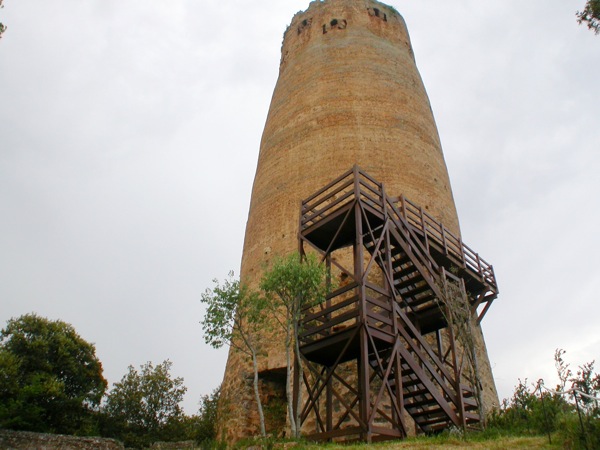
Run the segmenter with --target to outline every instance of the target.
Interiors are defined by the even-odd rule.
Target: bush
[[[525,434],[538,435],[554,433],[557,438],[562,441],[565,448],[583,449],[600,448],[600,410],[598,400],[593,399],[600,397],[600,376],[594,372],[594,361],[580,366],[575,375],[563,358],[565,351],[557,349],[555,353],[555,363],[560,383],[553,391],[543,388],[543,380],[539,380],[537,384],[530,384],[525,380],[520,379],[511,398],[503,400],[500,410],[493,412],[489,422],[489,427],[515,434]],[[582,393],[595,398],[586,397]]]
[[[503,400],[500,410],[493,411],[488,426],[515,433],[539,435],[557,431],[561,418],[565,415],[572,414],[572,407],[562,396],[541,391],[537,385],[528,385],[527,379],[523,380],[519,379],[512,398]]]

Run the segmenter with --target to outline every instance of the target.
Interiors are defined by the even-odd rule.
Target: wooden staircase
[[[324,303],[307,308],[301,321],[300,349],[311,375],[303,378],[309,395],[303,409],[303,420],[312,415],[316,429],[307,438],[326,440],[342,438],[372,440],[406,436],[404,413],[408,413],[420,431],[433,434],[452,426],[475,427],[480,421],[474,390],[466,381],[458,364],[457,347],[452,330],[448,326],[446,306],[447,282],[451,281],[461,288],[462,295],[470,294],[473,314],[483,305],[480,321],[498,292],[493,268],[434,219],[403,197],[391,198],[386,195],[381,184],[355,167],[304,201],[302,205],[299,236],[301,252],[316,251],[332,271],[341,272],[352,281],[344,287],[332,286],[332,291]],[[340,366],[354,360],[356,369],[355,380],[342,379]],[[343,404],[342,420],[336,421],[332,398]],[[336,254],[345,250],[351,267],[347,267]]]

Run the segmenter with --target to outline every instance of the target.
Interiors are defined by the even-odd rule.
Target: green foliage
[[[314,255],[307,255],[303,260],[298,253],[293,253],[283,258],[276,258],[271,266],[264,274],[261,280],[260,286],[263,291],[274,300],[275,307],[282,307],[291,320],[299,318],[300,312],[305,307],[320,303],[324,298],[326,291],[324,282],[326,273],[325,266],[321,264]]]
[[[265,298],[241,285],[239,280],[233,278],[234,274],[230,271],[229,278],[221,285],[217,279],[213,280],[215,287],[204,292],[201,297],[201,302],[207,306],[205,316],[201,322],[204,334],[205,342],[218,349],[227,343],[252,359],[254,376],[253,384],[255,398],[259,416],[261,435],[265,436],[266,430],[258,380],[258,353],[260,349],[262,335],[259,331],[267,325],[265,312],[266,304]]]
[[[555,353],[555,363],[560,383],[552,392],[543,388],[543,379],[535,385],[520,380],[511,399],[504,400],[501,409],[493,413],[490,422],[491,429],[516,434],[549,435],[560,441],[567,448],[600,448],[600,412],[597,401],[572,390],[574,389],[596,398],[600,397],[600,376],[594,372],[594,362],[583,364],[574,374],[564,359],[565,351],[558,349]]]
[[[260,285],[267,300],[267,304],[273,312],[273,316],[283,328],[285,335],[286,363],[286,391],[288,414],[292,436],[298,438],[300,434],[300,424],[301,402],[297,402],[297,409],[293,411],[293,399],[291,382],[292,366],[292,353],[295,358],[299,372],[303,373],[303,364],[299,349],[298,336],[300,332],[300,322],[303,310],[307,307],[321,303],[324,299],[327,291],[326,280],[327,268],[312,254],[302,256],[297,253],[293,253],[283,258],[276,258],[270,268],[264,272]],[[298,389],[302,388],[301,382]]]
[[[578,23],[580,24],[584,23],[587,25],[588,29],[593,30],[596,35],[600,34],[600,0],[587,0],[584,10],[576,13]]]
[[[218,402],[220,395],[220,385],[209,395],[205,395],[201,398],[197,425],[194,431],[195,433],[194,437],[197,442],[202,443],[207,443],[213,441],[216,437],[216,426]]]
[[[264,325],[265,317],[264,311],[266,306],[264,298],[246,288],[234,276],[233,272],[229,272],[229,277],[221,285],[217,279],[212,280],[216,285],[211,289],[207,289],[201,296],[201,302],[206,305],[206,311],[201,324],[203,329],[205,342],[215,348],[220,348],[224,345],[230,345],[247,354],[259,344],[255,340],[255,332]]]
[[[201,302],[207,305],[207,309],[205,315],[201,323],[204,333],[205,342],[215,348],[220,348],[224,345],[228,345],[232,338],[235,319],[236,310],[241,296],[239,280],[233,279],[233,272],[229,273],[230,278],[224,281],[223,285],[219,284],[218,280],[214,279],[215,286],[212,290],[207,288],[201,297]]]
[[[282,326],[286,334],[286,349],[291,350],[296,343],[296,337],[299,331],[298,327],[303,309],[320,303],[324,300],[327,290],[325,281],[326,275],[326,267],[313,255],[306,255],[302,258],[298,253],[292,253],[285,257],[279,257],[274,260],[270,268],[265,271],[260,283],[260,288],[264,293],[267,300],[266,304],[272,311],[274,316]]]
[[[201,295],[201,302],[206,305],[206,312],[201,322],[204,333],[205,342],[216,348],[228,344],[252,358],[254,369],[254,392],[260,419],[261,435],[265,436],[266,430],[258,382],[258,365],[257,356],[261,349],[261,339],[264,335],[263,331],[275,321],[282,325],[286,333],[285,345],[288,358],[288,405],[292,404],[290,390],[291,354],[293,346],[297,345],[295,338],[301,311],[304,307],[321,301],[325,292],[325,268],[313,257],[308,257],[302,260],[298,254],[293,254],[285,258],[277,258],[271,268],[267,270],[261,280],[260,287],[265,295],[250,291],[230,274],[228,279],[221,283],[214,279],[215,287],[208,289]]]
[[[94,346],[82,339],[71,325],[61,321],[51,321],[33,314],[28,314],[15,319],[11,319],[0,333],[0,427],[18,430],[72,434],[91,434],[95,433],[94,412],[106,389],[107,383],[102,374],[102,366],[95,354]]]
[[[573,412],[570,404],[560,395],[542,391],[534,385],[528,384],[527,379],[519,380],[511,399],[504,399],[500,410],[492,413],[489,424],[491,428],[506,430],[512,433],[543,434],[557,431],[563,418]]]
[[[577,409],[577,420],[573,414],[568,421],[565,421],[562,431],[566,441],[574,448],[600,448],[600,413],[599,402],[587,396],[598,398],[600,397],[600,374],[594,373],[594,361],[580,365],[575,375],[570,378],[571,388],[588,395],[577,393],[571,393],[572,404],[574,402]]]
[[[600,397],[600,374],[596,374],[594,371],[594,361],[583,364],[577,371],[576,377],[571,378],[572,388],[576,389],[592,397]],[[596,417],[600,417],[600,411],[598,402],[586,396],[580,396],[580,405],[588,416]]]
[[[187,389],[183,384],[183,378],[171,378],[170,371],[172,364],[168,359],[156,366],[149,362],[141,366],[139,372],[132,366],[128,366],[128,371],[109,393],[104,408],[106,419],[104,434],[123,440],[126,446],[133,447],[141,447],[156,441],[178,441],[186,438],[185,428],[189,425],[179,405]]]

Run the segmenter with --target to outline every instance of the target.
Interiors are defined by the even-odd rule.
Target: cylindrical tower
[[[448,174],[429,100],[417,69],[407,29],[402,17],[392,8],[373,0],[327,0],[311,2],[307,10],[296,14],[284,35],[279,76],[273,95],[261,143],[246,231],[241,268],[241,281],[256,288],[264,266],[276,255],[284,255],[297,249],[298,213],[301,200],[356,164],[385,185],[386,191],[392,195],[404,195],[418,204],[459,237],[460,231]],[[252,370],[244,358],[231,350],[222,389],[220,428],[230,440],[256,432],[258,421],[252,405],[251,389],[246,379]],[[282,339],[275,338],[260,364],[264,377],[263,394],[266,400],[280,396],[280,369],[285,367],[285,356]],[[488,402],[498,401],[484,345],[481,340],[481,353],[484,357],[485,387]]]

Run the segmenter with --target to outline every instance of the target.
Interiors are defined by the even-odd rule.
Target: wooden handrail
[[[451,401],[456,405],[457,401],[456,394],[450,390],[450,386],[452,386],[454,382],[452,375],[427,343],[402,310],[398,304],[394,305],[396,315],[401,321],[403,326],[400,329],[401,333],[412,352],[419,355],[419,359],[423,362],[428,362],[425,366]],[[434,371],[429,364],[433,364]]]
[[[345,179],[353,174],[353,169],[351,169],[346,172],[325,186],[314,193],[303,201],[303,204],[307,204],[314,199],[325,192],[333,186]]]
[[[343,195],[328,203],[324,206],[319,209],[313,209],[307,210],[304,214],[302,218],[302,226],[310,222],[314,222],[318,218],[322,218],[327,211],[349,198],[354,194],[350,191],[343,194]],[[321,203],[318,204],[321,205]]]
[[[453,233],[438,220],[422,208],[402,195],[398,197],[388,197],[383,190],[383,185],[356,166],[322,188],[302,202],[301,227],[312,226],[333,211],[352,200],[358,200],[377,209],[382,209],[396,224],[398,233],[413,236],[408,240],[412,243],[411,251],[427,274],[428,282],[435,292],[441,269],[431,255],[431,244],[436,246],[459,267],[472,273],[492,291],[497,294],[498,291],[493,267],[463,242],[461,238]]]
[[[416,228],[418,232],[422,233],[425,239],[433,241],[442,248],[445,253],[453,257],[463,264],[465,268],[479,275],[482,280],[497,291],[497,286],[492,266],[483,259],[478,254],[465,244],[439,221],[407,198],[402,195],[392,199],[393,203],[397,205],[400,210],[400,214],[406,218],[409,224]]]
[[[313,210],[336,195],[354,185],[352,178],[347,180],[342,180],[338,183],[329,186],[324,190],[328,193],[322,197],[317,197],[312,199],[312,203],[309,204],[307,200],[302,203],[302,211],[304,215],[308,211]],[[331,191],[334,187],[336,188]]]

